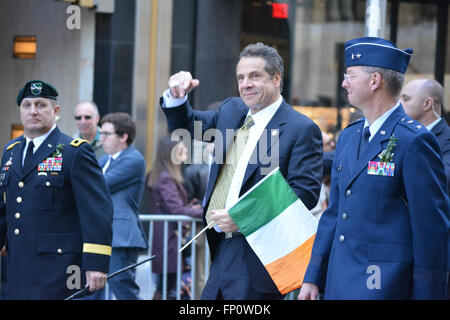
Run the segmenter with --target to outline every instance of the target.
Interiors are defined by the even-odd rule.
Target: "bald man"
[[[102,147],[100,139],[100,131],[98,125],[100,117],[97,105],[93,102],[89,101],[82,101],[75,107],[74,114],[74,118],[76,122],[77,127],[79,131],[74,137],[79,137],[88,141],[91,145],[94,150],[97,160],[99,160],[102,156],[106,154]]]
[[[432,79],[418,79],[411,81],[404,86],[401,93],[401,101],[405,111],[409,116],[423,124],[429,130],[435,134],[440,145],[442,153],[442,158],[446,168],[448,187],[448,191],[450,191],[450,129],[444,118],[440,118],[443,110],[444,89],[440,83]]]

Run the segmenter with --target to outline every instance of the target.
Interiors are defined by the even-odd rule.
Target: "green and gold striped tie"
[[[209,226],[211,222],[210,218],[212,210],[224,209],[231,183],[233,177],[239,160],[241,156],[249,136],[250,127],[254,125],[254,122],[250,114],[246,119],[244,124],[238,131],[230,151],[227,155],[226,161],[221,170],[214,189],[209,204],[205,218]]]

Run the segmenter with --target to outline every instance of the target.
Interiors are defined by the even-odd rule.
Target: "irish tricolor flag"
[[[240,230],[269,273],[281,294],[285,294],[300,287],[302,283],[311,254],[313,243],[317,228],[318,222],[292,190],[280,172],[278,167],[241,197],[239,201],[229,210],[229,214]]]

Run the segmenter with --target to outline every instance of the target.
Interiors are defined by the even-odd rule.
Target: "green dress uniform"
[[[111,198],[102,173],[92,149],[87,141],[78,138],[74,139],[62,133],[56,126],[34,153],[30,161],[22,167],[22,160],[26,139],[22,136],[10,142],[3,150],[0,170],[0,247],[6,244],[7,254],[7,299],[62,299],[74,293],[79,288],[73,283],[74,270],[80,270],[79,275],[83,278],[77,283],[85,284],[85,270],[108,272],[111,252],[113,208]]]

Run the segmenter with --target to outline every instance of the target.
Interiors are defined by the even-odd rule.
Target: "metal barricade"
[[[140,222],[149,222],[148,231],[148,248],[147,255],[150,256],[152,255],[154,224],[156,221],[164,223],[163,230],[164,230],[163,239],[163,264],[162,287],[162,299],[167,301],[168,295],[167,271],[168,269],[168,242],[169,238],[168,231],[168,224],[171,222],[177,222],[177,261],[176,284],[176,299],[181,300],[181,283],[182,269],[181,254],[179,251],[182,246],[182,226],[183,222],[187,222],[191,224],[191,232],[193,237],[201,230],[197,230],[196,223],[201,222],[201,219],[183,215],[155,215],[149,214],[139,216]],[[196,254],[196,241],[195,239],[191,246],[191,299],[195,299],[196,270],[197,266]],[[205,280],[208,279],[209,273],[209,266],[210,262],[209,251],[207,241],[205,241],[205,255],[204,260]],[[295,300],[298,294],[298,289],[286,295],[285,300]],[[150,272],[145,276],[146,280],[153,281],[152,276],[152,262],[150,262]],[[148,288],[149,292],[147,296],[151,299],[151,291],[153,287],[151,284]],[[109,290],[107,290],[107,295],[106,299],[110,298]],[[142,289],[142,284],[138,283]],[[0,270],[0,277],[1,275],[1,268]],[[0,291],[1,289],[1,282],[0,284]]]
[[[162,299],[167,301],[168,295],[167,271],[168,269],[168,242],[169,238],[168,231],[168,224],[171,222],[177,222],[177,261],[176,284],[176,299],[181,300],[181,287],[182,265],[181,254],[179,251],[182,246],[182,225],[184,221],[190,223],[192,236],[194,236],[201,230],[197,230],[196,223],[201,222],[201,218],[195,218],[184,215],[155,215],[149,214],[139,216],[141,222],[149,222],[148,233],[149,234],[148,239],[149,242],[148,255],[152,255],[153,242],[154,222],[164,222],[163,228],[164,232],[163,237],[163,264],[162,287]],[[196,292],[196,261],[196,241],[195,239],[191,246],[191,299],[194,299]],[[207,279],[209,275],[209,250],[207,242],[205,240],[205,257],[204,261],[205,279]],[[150,278],[152,274],[152,262],[150,265]]]

